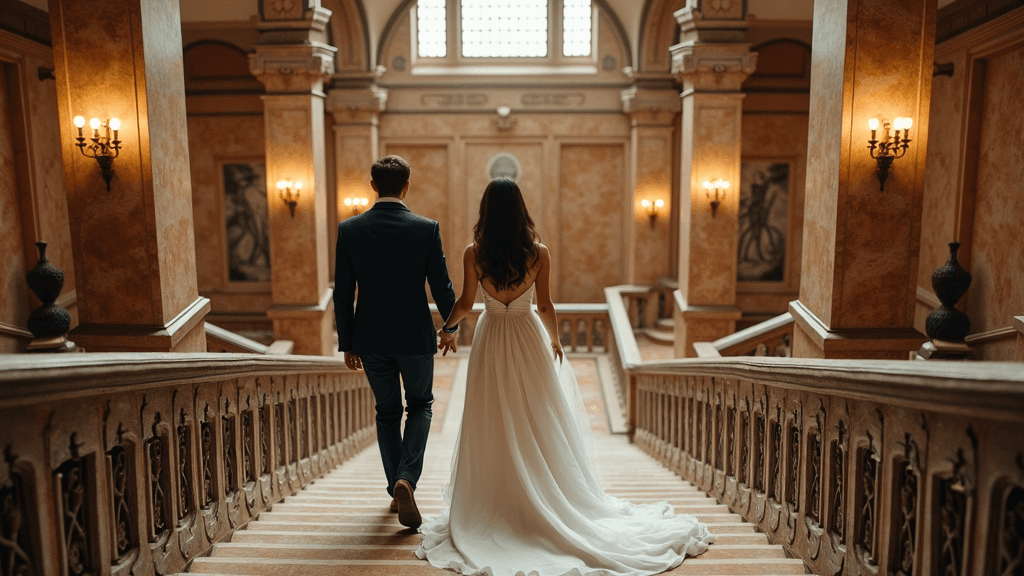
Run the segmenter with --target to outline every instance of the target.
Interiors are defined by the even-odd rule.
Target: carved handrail
[[[289,340],[277,340],[268,346],[205,321],[205,331],[207,338],[207,352],[224,352],[279,355],[277,354],[291,354],[294,348],[294,342]]]
[[[699,357],[736,356],[779,356],[786,357],[790,356],[794,326],[794,319],[788,312],[718,339],[710,343],[693,343]]]
[[[5,457],[0,466],[0,501],[4,501],[4,527],[15,527],[12,549],[4,543],[5,558],[13,558],[14,574],[172,574],[282,498],[301,488],[374,441],[373,397],[363,373],[348,371],[341,360],[314,357],[205,354],[83,354],[54,356],[0,356],[0,442]]]

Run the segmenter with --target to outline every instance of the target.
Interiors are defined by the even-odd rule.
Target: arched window
[[[418,0],[415,9],[415,44],[419,58],[462,62],[482,58],[514,58],[547,59],[554,62],[589,60],[593,53],[594,33],[594,9],[590,0]],[[459,50],[450,50],[450,46],[458,46]],[[561,50],[551,50],[553,46],[560,46]]]

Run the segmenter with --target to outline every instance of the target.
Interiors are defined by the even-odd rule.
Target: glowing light
[[[879,120],[876,118],[872,118],[869,122],[869,129],[873,131],[878,129],[879,124]]]
[[[79,115],[80,116],[75,116],[73,121],[75,126],[80,129],[84,127],[85,123],[85,119],[83,116]]]
[[[121,125],[121,121],[117,118],[112,118],[109,122],[109,126],[113,131],[117,131],[120,129]]]

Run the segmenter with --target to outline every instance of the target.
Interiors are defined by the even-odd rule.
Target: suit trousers
[[[405,479],[415,488],[422,471],[424,453],[432,419],[432,385],[434,361],[434,354],[414,355],[389,355],[365,354],[360,357],[371,388],[375,396],[376,422],[378,443],[388,484],[387,490],[392,496],[395,483],[398,479]],[[400,378],[405,390],[405,410],[407,414],[403,437],[401,422],[403,409]]]

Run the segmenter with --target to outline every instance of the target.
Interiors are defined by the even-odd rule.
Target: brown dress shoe
[[[393,513],[397,513],[399,510],[398,500],[395,498],[393,498],[390,504],[390,512]]]
[[[422,523],[422,519],[415,502],[412,485],[405,479],[399,479],[396,483],[393,490],[395,499],[398,503],[398,508],[399,522],[403,525],[410,528],[418,528]]]

